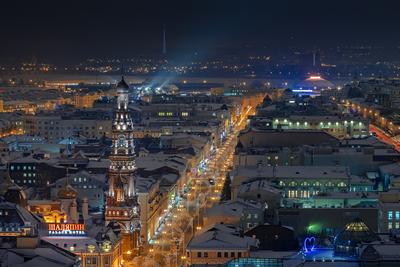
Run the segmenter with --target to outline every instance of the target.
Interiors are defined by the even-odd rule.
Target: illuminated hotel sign
[[[48,231],[49,235],[85,235],[85,225],[83,224],[69,224],[55,223],[51,223],[49,224],[48,225]]]

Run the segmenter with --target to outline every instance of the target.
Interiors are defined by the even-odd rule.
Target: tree
[[[220,202],[221,201],[231,200],[231,180],[229,174],[230,173],[227,173],[224,184],[221,194]]]

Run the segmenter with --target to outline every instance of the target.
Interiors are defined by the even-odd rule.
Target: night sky
[[[216,0],[156,1],[147,0],[115,1],[63,1],[10,1],[1,4],[0,27],[1,31],[0,46],[0,59],[35,57],[65,59],[85,57],[130,56],[161,53],[161,45],[163,24],[166,28],[168,49],[170,53],[184,52],[217,53],[239,49],[246,45],[276,49],[285,49],[289,47],[319,47],[341,45],[357,45],[362,44],[395,47],[399,44],[400,16],[398,12],[400,4],[395,1],[367,1],[351,0],[313,1],[285,0],[275,1],[263,0],[253,1],[249,0],[235,1]]]

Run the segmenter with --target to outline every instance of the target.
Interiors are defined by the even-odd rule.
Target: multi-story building
[[[23,115],[19,113],[0,113],[0,138],[5,137],[12,135],[20,135],[24,133],[24,124]]]
[[[110,227],[104,227],[92,226],[89,230],[84,227],[81,228],[85,229],[85,234],[80,236],[78,235],[59,235],[49,234],[40,238],[56,247],[64,249],[80,258],[80,266],[85,267],[105,267],[122,266],[123,262],[123,251],[121,243],[121,239],[117,230]],[[61,224],[55,224],[56,226]]]
[[[0,239],[6,237],[32,236],[37,235],[37,227],[40,222],[41,221],[24,208],[15,203],[5,202],[0,202],[0,224],[1,222],[0,231]]]
[[[95,93],[90,93],[78,94],[74,95],[73,100],[74,106],[77,108],[91,108],[93,107],[93,103],[103,95],[101,92],[93,92]]]
[[[391,230],[400,229],[400,193],[397,191],[392,190],[392,191],[380,193],[379,198],[379,232],[390,232]]]
[[[311,130],[282,130],[262,129],[250,128],[249,130],[243,131],[238,135],[239,139],[234,156],[234,166],[276,166],[299,165],[304,164],[305,146],[336,146],[340,144],[339,140],[326,132]]]
[[[229,201],[223,202],[214,206],[206,211],[203,218],[205,227],[210,227],[216,224],[221,224],[221,223],[238,226],[245,231],[254,227],[258,225],[262,225],[264,222],[264,207],[260,204],[262,203],[246,201],[239,199],[234,201]]]
[[[67,178],[69,183],[77,192],[77,197],[81,202],[85,197],[88,201],[88,205],[90,210],[95,211],[102,211],[104,208],[104,196],[106,177],[104,174],[95,174],[89,173],[83,170],[76,173],[70,174],[69,177],[61,178],[56,181],[51,189],[51,199],[56,199],[58,193],[63,187]]]
[[[206,230],[193,238],[189,243],[186,249],[186,258],[189,266],[206,265],[214,265],[219,266],[225,264],[233,259],[245,257],[249,257],[251,249],[258,247],[258,240],[251,237],[240,235],[239,231],[234,227],[222,224],[217,224],[210,227]]]
[[[368,120],[358,117],[326,116],[297,116],[293,115],[286,118],[271,118],[271,124],[273,129],[292,129],[315,130],[320,130],[325,131],[336,137],[340,139],[356,137],[364,137],[369,135],[369,124]]]
[[[104,136],[111,136],[111,113],[97,110],[80,110],[71,112],[65,111],[46,113],[39,113],[35,115],[25,115],[25,132],[29,135],[42,137],[51,143],[57,143],[66,138],[74,136],[83,136],[87,138],[100,138]]]
[[[12,181],[18,185],[22,186],[35,187],[45,187],[53,183],[60,178],[65,177],[66,173],[66,169],[63,167],[58,165],[58,161],[51,159],[46,159],[34,158],[33,156],[18,158],[9,162],[9,171]]]
[[[236,199],[239,187],[242,183],[256,179],[264,179],[268,181],[272,181],[276,187],[281,188],[284,192],[284,197],[291,199],[303,198],[308,199],[314,195],[325,192],[337,192],[348,191],[351,179],[351,176],[347,167],[343,166],[271,166],[261,167],[239,167],[231,172],[232,180],[232,198]]]

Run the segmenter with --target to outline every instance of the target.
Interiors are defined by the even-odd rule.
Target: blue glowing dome
[[[311,76],[305,80],[298,82],[293,88],[293,92],[302,95],[319,95],[320,91],[322,90],[331,89],[335,88],[335,85],[329,81],[325,79],[320,76]]]

